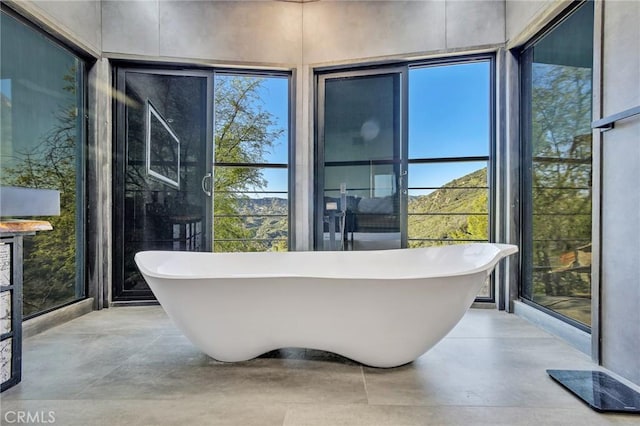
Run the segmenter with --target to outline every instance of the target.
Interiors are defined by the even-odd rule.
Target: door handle
[[[408,183],[408,179],[406,178],[407,174],[407,171],[405,169],[398,178],[398,183],[400,191],[403,195],[407,195],[408,193],[408,187],[407,189]]]
[[[211,173],[207,173],[202,179],[201,184],[202,189],[205,194],[210,197],[211,197],[212,193],[211,183],[212,175]],[[207,188],[207,180],[209,180],[209,185]]]

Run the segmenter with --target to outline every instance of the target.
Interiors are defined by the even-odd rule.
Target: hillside
[[[484,168],[447,183],[441,188],[427,195],[411,197],[408,204],[409,217],[408,226],[408,234],[410,240],[416,238],[453,240],[458,239],[487,239],[487,225],[488,197],[486,168]],[[433,242],[419,241],[409,241],[412,247],[434,244]],[[474,215],[469,213],[475,213],[480,215]]]
[[[416,238],[454,240],[460,239],[483,240],[487,239],[487,224],[488,198],[486,167],[445,184],[442,188],[429,194],[410,198],[408,204],[409,217],[408,226],[408,239]],[[287,239],[287,215],[288,199],[273,197],[239,200],[238,214],[255,215],[244,218],[245,227],[252,232],[253,238],[262,239]],[[410,247],[435,244],[428,241],[410,241]],[[464,213],[476,213],[479,215],[470,215]],[[268,215],[285,215],[272,217]]]
[[[286,239],[288,234],[287,212],[288,208],[288,199],[272,197],[239,200],[239,204],[237,210],[239,214],[254,215],[245,218],[244,225],[252,232],[253,238],[260,239]],[[284,215],[282,216],[273,216],[271,215]]]

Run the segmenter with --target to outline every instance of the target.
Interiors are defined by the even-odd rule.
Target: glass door
[[[318,136],[317,141],[315,242],[316,250],[368,250],[406,247],[406,123],[405,114],[406,68],[394,68],[353,72],[338,72],[323,74],[318,77]]]
[[[211,251],[212,209],[211,190],[212,140],[210,133],[212,114],[208,97],[212,91],[210,74],[194,72],[163,72],[121,69],[118,73],[118,87],[122,95],[118,107],[117,126],[115,199],[114,300],[152,299],[153,295],[136,268],[134,261],[134,253],[143,250]]]

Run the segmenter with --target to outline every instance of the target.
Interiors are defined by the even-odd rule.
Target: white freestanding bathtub
[[[297,347],[330,351],[374,367],[394,367],[413,361],[440,341],[459,321],[470,306],[481,287],[500,259],[518,251],[514,245],[481,243],[427,248],[372,251],[225,253],[174,252],[149,251],[136,253],[135,260],[146,281],[169,316],[194,345],[210,356],[221,361],[243,361],[278,348]]]

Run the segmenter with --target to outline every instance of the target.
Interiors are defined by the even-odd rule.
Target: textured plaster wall
[[[602,255],[601,304],[602,362],[604,366],[640,385],[640,358],[638,354],[640,346],[640,117],[636,116],[615,124],[615,128],[603,134],[602,167]],[[603,117],[640,105],[640,1],[605,1],[604,6],[604,21],[602,87]]]
[[[301,41],[302,9],[300,4],[289,2],[241,1],[186,1],[150,0],[141,2],[123,1],[102,1],[102,25],[103,49],[104,53],[127,54],[155,57],[193,59],[219,63],[230,62],[237,64],[272,64],[289,67],[300,62],[301,54]]]
[[[534,26],[548,10],[552,8],[555,3],[559,3],[559,0],[506,0],[505,6],[506,40],[518,40],[529,35],[525,34],[528,27]]]
[[[99,1],[91,0],[59,1],[45,0],[8,0],[7,4],[44,25],[65,38],[69,39],[83,49],[96,56],[101,53],[101,6]]]
[[[215,62],[294,65],[299,64],[312,64],[414,54],[501,44],[505,38],[504,12],[505,4],[501,1],[426,0],[422,1],[321,1],[302,4],[290,2],[264,1],[188,1],[154,0],[139,1],[102,1],[102,48],[105,53],[138,55],[156,57],[198,59]]]
[[[361,60],[379,57],[408,55],[464,48],[469,50],[475,47],[504,43],[504,3],[499,1],[478,2],[474,1],[451,1],[322,1],[305,4],[303,11],[303,46],[304,62],[312,64],[338,61]]]

